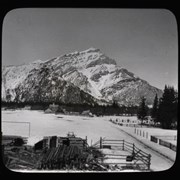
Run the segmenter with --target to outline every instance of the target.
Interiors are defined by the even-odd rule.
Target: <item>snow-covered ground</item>
[[[126,137],[121,135],[118,131],[114,132],[114,128],[110,128],[111,124],[109,121],[109,117],[92,117],[78,116],[58,114],[59,115],[51,114],[45,114],[44,111],[17,110],[15,111],[2,111],[2,121],[30,122],[30,136],[27,142],[32,145],[44,136],[50,136],[54,135],[61,136],[66,136],[68,132],[74,132],[78,136],[84,138],[87,136],[89,145],[94,143],[100,139],[100,137],[112,137],[118,139],[122,139]],[[29,128],[27,124],[23,124],[17,123],[17,124],[2,122],[2,130],[3,134],[14,135],[20,135],[28,137],[28,130]]]
[[[176,153],[169,149],[162,146],[159,153],[156,148],[157,144],[149,141],[149,140],[134,133],[134,127],[119,126],[109,121],[111,119],[117,118],[115,116],[93,117],[76,116],[59,114],[58,115],[52,114],[46,114],[42,111],[19,110],[13,111],[2,111],[2,121],[6,122],[2,122],[2,131],[4,135],[15,135],[28,136],[28,132],[29,128],[27,124],[15,123],[7,123],[6,121],[21,122],[30,122],[30,136],[27,143],[32,145],[39,140],[43,138],[43,136],[50,136],[54,135],[61,136],[66,136],[68,132],[73,132],[79,137],[85,138],[87,136],[89,145],[93,144],[101,138],[99,137],[105,137],[111,139],[123,139],[129,142],[134,143],[137,147],[150,154],[151,154],[151,170],[158,171],[169,169],[174,163],[172,157],[175,159]],[[169,153],[167,157],[160,155],[165,153],[166,155]]]

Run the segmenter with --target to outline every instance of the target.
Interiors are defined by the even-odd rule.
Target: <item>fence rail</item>
[[[172,151],[176,151],[176,145],[173,144],[169,142],[165,141],[161,139],[159,139],[159,144],[163,146],[168,147],[168,148],[174,150]]]
[[[154,137],[156,136],[151,136],[151,141],[156,143],[160,143],[158,144],[161,145],[170,149],[174,151],[178,150],[177,149],[177,146],[171,143],[161,139],[159,139],[159,137],[163,137],[165,136],[160,136]]]
[[[94,147],[105,148],[110,148],[110,149],[114,147],[118,147],[118,149],[130,152],[131,154],[132,159],[134,160],[133,163],[135,165],[140,165],[140,164],[144,165],[145,169],[150,170],[151,159],[151,155],[143,151],[137,147],[136,147],[134,143],[131,143],[124,140],[116,140],[110,139],[100,138],[100,140],[94,144]],[[105,157],[105,159],[117,159],[126,160],[126,162],[119,162],[113,163],[111,162],[107,164],[128,164],[131,162],[127,162],[128,155],[112,154],[106,154],[107,156],[111,156],[109,157]]]
[[[145,156],[148,156],[149,154],[143,151],[135,146],[134,148],[135,149],[133,150],[138,152],[139,150],[139,154],[141,154]]]
[[[158,142],[158,138],[154,136],[151,136],[151,141],[155,142],[156,144]]]
[[[177,140],[177,136],[175,135],[171,136],[165,135],[167,136],[163,135],[159,135],[155,137],[168,140]]]

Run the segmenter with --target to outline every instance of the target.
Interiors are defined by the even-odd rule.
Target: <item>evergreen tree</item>
[[[160,121],[162,128],[169,129],[171,128],[172,123],[174,119],[175,117],[176,119],[177,104],[175,96],[175,92],[173,87],[168,86],[167,88],[166,84],[164,90],[161,100],[160,98],[158,113],[158,120]]]
[[[138,119],[141,119],[139,120],[143,121],[147,115],[148,107],[147,108],[145,101],[147,100],[143,97],[142,97],[140,105],[138,109],[137,115]]]
[[[155,120],[153,121],[157,122],[158,110],[158,99],[157,94],[156,94],[153,105],[151,112],[151,117]]]
[[[174,127],[172,128],[177,128],[177,123],[178,109],[178,93],[179,92],[175,91],[175,100],[173,104],[173,117],[172,122]]]

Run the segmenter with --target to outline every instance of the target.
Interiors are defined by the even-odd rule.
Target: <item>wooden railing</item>
[[[160,138],[169,137],[170,139],[170,136],[151,136],[151,141],[159,144],[160,145],[161,145],[170,149],[176,152],[177,148],[177,146],[165,140],[164,140]],[[176,140],[176,138],[178,137],[175,136],[171,137],[171,139]]]
[[[151,159],[151,155],[147,153],[135,146],[135,144],[133,143],[128,142],[124,140],[118,140],[110,139],[100,138],[100,140],[95,143],[94,146],[95,147],[97,147],[101,149],[104,148],[108,148],[112,149],[113,148],[117,148],[120,150],[126,151],[130,152],[131,156],[129,157],[132,158],[135,167],[137,165],[140,166],[144,166],[144,169],[149,170],[150,170]],[[107,154],[105,155],[112,156],[114,156],[109,158],[111,159],[120,159],[128,161],[127,160],[127,155],[119,154]],[[119,163],[109,163],[112,164],[128,164],[128,162],[121,162]]]

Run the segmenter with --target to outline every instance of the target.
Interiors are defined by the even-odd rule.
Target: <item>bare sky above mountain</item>
[[[15,9],[9,12],[4,18],[2,40],[2,65],[18,65],[31,62],[38,59],[45,60],[75,51],[81,51],[93,47],[100,49],[104,53],[108,56],[115,59],[118,65],[123,67],[134,73],[141,78],[147,81],[152,85],[161,89],[164,89],[165,84],[172,85],[177,89],[178,83],[178,52],[177,29],[176,21],[174,16],[170,11],[162,9],[80,9],[52,8],[46,9],[32,8],[23,8],[21,9]]]

